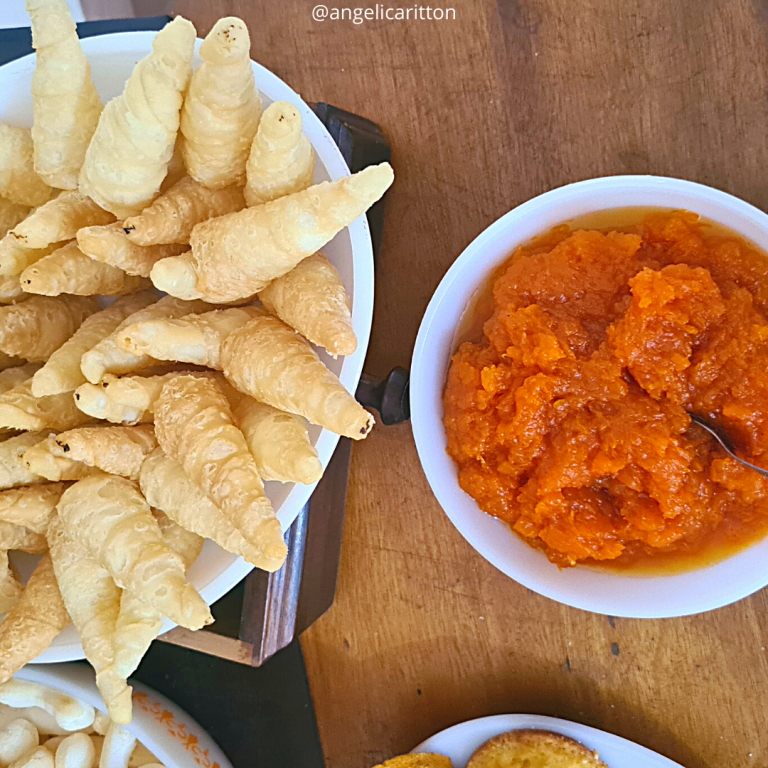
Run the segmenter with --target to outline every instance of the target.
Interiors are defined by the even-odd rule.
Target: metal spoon
[[[695,414],[689,413],[691,421],[697,424],[710,433],[730,456],[742,464],[763,476],[768,478],[768,470],[755,465],[739,457],[735,452],[735,447],[730,437],[723,429],[709,421]]]

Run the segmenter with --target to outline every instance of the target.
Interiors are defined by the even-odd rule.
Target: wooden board
[[[389,198],[368,371],[381,375],[397,364],[407,364],[423,310],[444,272],[469,241],[498,216],[531,196],[571,181],[607,174],[654,173],[693,179],[724,189],[764,208],[768,205],[768,16],[753,0],[628,0],[460,0],[445,5],[456,9],[456,21],[312,21],[310,1],[288,0],[267,3],[178,0],[177,9],[205,32],[221,14],[241,15],[252,29],[254,57],[286,80],[307,99],[326,101],[379,122],[393,145],[396,180]],[[707,615],[667,621],[612,620],[558,605],[515,584],[476,555],[453,528],[436,503],[420,469],[409,426],[381,428],[354,449],[341,572],[335,607],[304,636],[303,644],[328,768],[365,768],[408,749],[437,730],[466,719],[495,713],[531,712],[573,719],[632,739],[692,768],[768,766],[764,703],[768,679],[765,593]]]

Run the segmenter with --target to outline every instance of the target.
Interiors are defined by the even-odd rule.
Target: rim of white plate
[[[721,561],[691,571],[667,575],[636,575],[583,566],[560,570],[541,552],[527,545],[503,523],[481,511],[475,501],[459,487],[455,465],[446,452],[442,396],[449,361],[454,349],[454,335],[464,310],[492,272],[518,246],[557,225],[594,212],[638,206],[689,210],[731,229],[768,254],[768,214],[721,190],[686,180],[653,176],[612,176],[577,182],[541,194],[508,212],[485,229],[464,250],[445,275],[431,299],[419,329],[412,360],[410,389],[412,429],[421,462],[431,487],[444,511],[468,543],[499,570],[533,591],[570,606],[602,614],[633,618],[661,618],[688,615],[711,610],[737,601],[768,585],[768,537]]]
[[[343,277],[345,268],[351,277],[344,280],[351,299],[353,326],[359,342],[354,355],[334,361],[322,350],[317,350],[324,362],[336,370],[342,384],[353,394],[360,379],[369,340],[373,313],[374,275],[372,243],[367,219],[364,214],[337,235],[323,251],[333,261],[335,252],[349,251],[351,258],[346,264],[337,263]],[[299,109],[307,136],[316,152],[315,183],[327,179],[336,180],[351,174],[338,147],[321,121],[299,95],[275,74],[252,60],[254,76],[265,105],[277,100],[289,101]],[[156,31],[129,31],[82,38],[82,47],[92,64],[94,81],[101,92],[106,81],[114,78],[115,67],[121,64],[126,68],[120,83],[125,82],[134,64],[150,52]],[[202,555],[190,570],[189,577],[207,602],[212,603],[228,592],[252,570],[253,566],[221,550],[207,540]],[[0,66],[0,98],[0,119],[9,119],[15,124],[30,126],[32,121],[31,96],[28,88],[21,94],[15,86],[19,79],[29,81],[35,66],[35,53]],[[285,495],[275,510],[283,529],[287,529],[309,499],[315,487],[294,484],[286,496],[279,483],[266,483],[267,495]],[[79,639],[73,627],[68,627],[34,663],[49,663],[75,660],[85,658]],[[310,435],[314,440],[322,466],[326,467],[339,440],[338,435],[310,425]],[[197,38],[193,66],[201,64],[198,52],[202,40]],[[213,572],[208,561],[212,556],[221,565]],[[175,625],[166,620],[162,631],[167,631]],[[111,87],[109,98],[117,94]]]
[[[604,762],[612,768],[683,768],[679,764],[643,746],[617,735],[572,721],[546,716],[527,714],[510,714],[484,717],[466,721],[447,728],[433,735],[413,749],[413,753],[425,752],[445,755],[451,759],[455,768],[464,768],[472,753],[489,739],[514,730],[529,729],[550,731],[572,738],[592,750],[596,750]]]

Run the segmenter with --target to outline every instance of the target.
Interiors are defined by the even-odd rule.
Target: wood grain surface
[[[176,8],[204,33],[221,14],[242,15],[252,30],[254,58],[281,76],[307,99],[326,101],[379,122],[392,144],[396,180],[389,196],[368,371],[380,374],[408,362],[422,313],[443,274],[469,241],[501,214],[532,196],[571,181],[607,174],[654,173],[696,180],[729,191],[762,208],[768,207],[768,9],[753,0],[508,0],[450,0],[456,21],[312,21],[313,0],[248,1],[179,0]],[[690,768],[768,766],[766,593],[707,615],[664,621],[612,619],[571,609],[534,594],[497,572],[466,544],[439,508],[421,472],[409,425],[377,429],[354,450],[339,587],[335,607],[304,635],[303,643],[328,768],[364,768],[409,749],[435,731],[466,719],[499,713],[529,712],[564,717],[619,734],[660,752]]]

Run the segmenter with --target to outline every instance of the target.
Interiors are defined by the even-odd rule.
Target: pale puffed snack
[[[129,761],[137,742],[135,736],[122,725],[112,722],[109,726],[106,734],[99,768],[128,768]]]
[[[353,328],[348,296],[337,270],[322,253],[316,253],[302,261],[288,273],[273,281],[259,293],[259,299],[269,311],[295,329],[312,343],[325,348],[332,355],[352,355],[357,347],[357,341]]]
[[[0,730],[0,764],[8,766],[14,763],[28,753],[36,749],[39,745],[40,737],[36,727],[25,718],[20,717],[13,720]]]
[[[11,230],[28,216],[31,210],[30,206],[15,203],[0,197],[0,238],[3,238]]]
[[[153,266],[162,259],[177,255],[187,250],[184,246],[175,244],[159,245],[139,245],[128,237],[124,231],[123,224],[118,222],[110,225],[86,227],[78,231],[77,236],[78,245],[83,252],[96,261],[119,268],[131,275],[148,277]]]
[[[22,526],[38,534],[45,534],[47,530],[49,519],[66,487],[64,483],[54,482],[12,488],[0,491],[0,521]]]
[[[27,449],[22,457],[22,461],[30,472],[53,482],[78,480],[98,474],[98,470],[83,463],[54,453],[57,448],[54,434]]]
[[[151,319],[180,317],[190,313],[209,308],[202,302],[188,302],[168,296],[138,311],[124,320],[112,333],[81,357],[81,369],[89,383],[98,384],[106,373],[122,374],[134,372],[154,365],[158,362],[146,355],[137,355],[123,351],[116,345],[116,335],[125,327],[133,323]],[[0,350],[4,347],[0,337]]]
[[[324,427],[335,433],[358,440],[366,437],[374,423],[374,419],[341,384],[338,379],[320,360],[308,342],[302,338],[291,328],[277,318],[266,316],[256,318],[228,335],[221,345],[221,361],[224,374],[236,389],[276,408],[303,416],[310,422]]]
[[[261,551],[253,546],[233,523],[192,481],[179,463],[167,456],[159,447],[143,463],[140,475],[140,485],[142,492],[150,505],[161,510],[172,520],[184,528],[212,540],[227,551],[242,557],[251,564],[259,566],[263,559]]]
[[[26,585],[18,602],[10,609],[5,618],[0,624],[0,682],[5,682],[25,664],[38,656],[70,621],[59,591],[50,557],[44,555]]]
[[[191,73],[191,62],[195,37],[195,27],[183,17],[177,17],[155,36],[152,52],[137,64],[121,95],[106,105],[86,153],[79,179],[79,189],[120,219],[139,212],[154,199],[167,172],[177,135],[182,97]]]
[[[190,176],[205,186],[216,188],[245,183],[245,168],[248,155],[262,112],[262,100],[256,88],[250,60],[250,37],[244,21],[234,17],[218,19],[198,50],[204,63],[194,72],[184,100],[181,117],[180,142],[183,157]]]
[[[23,363],[17,366],[10,367],[0,371],[0,394],[16,387],[22,384],[34,375],[40,369],[41,363]]]
[[[114,652],[112,642],[120,607],[121,591],[109,573],[66,526],[58,515],[54,515],[49,524],[48,539],[52,563],[64,604],[80,636],[86,658],[96,672],[96,682],[109,711],[110,717],[119,722],[131,722],[131,691],[126,682],[112,671]]]
[[[22,302],[9,306],[0,307],[0,349],[7,354],[19,356],[32,361],[45,360],[68,339],[72,336],[86,318],[101,308],[95,297],[66,296],[57,297],[33,296]]]
[[[19,276],[0,276],[0,304],[11,304],[24,299],[28,297],[21,287]]]
[[[186,362],[221,370],[220,353],[221,343],[229,334],[254,318],[266,314],[263,308],[255,306],[230,308],[189,315],[179,318],[160,318],[127,325],[116,333],[116,344],[123,350],[138,355],[146,355],[159,360]]]
[[[81,480],[65,491],[58,505],[59,514],[69,528],[77,530],[87,548],[107,569],[120,587],[127,589],[178,624],[192,630],[198,629],[212,621],[209,609],[192,585],[186,582],[182,559],[164,544],[160,530],[137,486],[126,479],[108,475]]]
[[[33,142],[30,129],[17,126],[12,126],[0,121],[0,196],[14,203],[31,206],[40,206],[51,197],[52,190],[34,170],[33,151]]]
[[[149,287],[148,282],[142,277],[129,275],[120,268],[96,261],[83,253],[75,243],[69,243],[25,269],[20,276],[20,282],[25,292],[53,296],[68,294],[84,296],[104,295],[113,296],[128,294]]]
[[[233,413],[236,422],[243,433],[262,479],[309,484],[319,481],[322,475],[322,467],[316,450],[309,439],[305,422],[300,416],[282,411],[260,402],[247,395],[234,398]]]
[[[122,225],[125,233],[132,242],[141,246],[168,244],[188,244],[192,230],[195,225],[211,218],[241,210],[246,206],[242,187],[234,185],[216,189],[212,189],[204,186],[189,176],[185,176],[171,187],[138,215],[125,220]]]
[[[75,400],[78,408],[92,417],[118,424],[132,425],[142,422],[152,422],[154,418],[154,407],[164,384],[176,375],[174,372],[155,376],[124,376],[120,377],[110,374],[106,374],[99,385],[87,383],[82,385],[75,390]],[[223,380],[220,374],[197,372],[189,372],[188,375],[208,377],[215,376]]]
[[[44,535],[36,533],[22,526],[0,521],[0,550],[18,550],[34,554],[39,554],[47,551],[47,542]]]
[[[0,426],[12,429],[36,431],[47,429],[60,431],[83,425],[89,420],[88,416],[78,409],[70,392],[35,399],[31,392],[32,380],[28,381],[0,395]]]
[[[13,228],[12,232],[19,242],[29,248],[36,249],[44,248],[52,244],[73,239],[81,228],[97,225],[105,225],[115,221],[114,215],[100,208],[93,200],[77,191],[65,191],[47,202]]]
[[[75,732],[61,739],[55,748],[55,768],[95,768],[96,754],[96,748],[94,742],[88,734],[81,732]],[[50,751],[47,741],[44,747]]]
[[[22,460],[23,455],[29,448],[46,439],[47,433],[24,432],[25,433],[9,438],[0,442],[0,489],[5,489],[28,485],[35,483],[43,482],[44,478],[30,471]]]
[[[259,205],[289,194],[301,191],[312,185],[314,170],[314,149],[302,130],[303,126],[300,111],[289,102],[279,101],[270,105],[264,112],[252,144],[246,167],[247,180],[245,188],[245,197],[249,206]]]
[[[9,276],[20,275],[25,269],[56,250],[66,244],[65,242],[52,243],[42,248],[29,248],[18,238],[12,232],[8,232],[0,241],[0,275]]]
[[[105,426],[83,427],[63,432],[52,439],[50,450],[54,456],[70,459],[112,474],[137,479],[143,460],[158,446],[152,425],[141,426]]]
[[[178,375],[165,384],[155,407],[155,426],[158,443],[166,454],[179,462],[189,477],[230,519],[252,545],[263,554],[258,567],[271,571],[278,569],[284,562],[287,552],[280,525],[269,501],[265,495],[262,483],[242,432],[234,424],[230,406],[220,387],[211,379]]]
[[[144,291],[119,298],[108,307],[86,318],[74,334],[51,355],[43,367],[34,374],[31,388],[32,394],[36,397],[58,394],[74,390],[86,381],[80,367],[81,357],[114,331],[126,318],[156,301],[156,297],[152,291]]]
[[[18,600],[22,594],[23,588],[10,567],[7,550],[0,550],[0,614],[6,613]]]
[[[264,289],[268,283],[288,272],[302,260],[319,250],[342,229],[351,223],[382,196],[394,179],[391,165],[382,163],[335,182],[325,182],[268,203],[201,223],[194,228],[190,240],[193,252],[157,262],[150,275],[156,287],[180,298],[203,298],[212,303],[225,303],[249,296]]]
[[[36,682],[11,678],[0,686],[0,703],[15,708],[22,708],[37,707],[50,715],[59,727],[65,731],[70,732],[91,726],[95,718],[95,711],[93,707],[57,690]]]
[[[83,51],[66,0],[26,0],[26,7],[32,22],[33,47],[37,50],[36,66],[32,81],[33,113],[34,168],[48,185],[62,189],[73,190],[78,187],[78,175],[84,159],[86,150],[96,128],[103,105],[92,80],[90,65]]]

